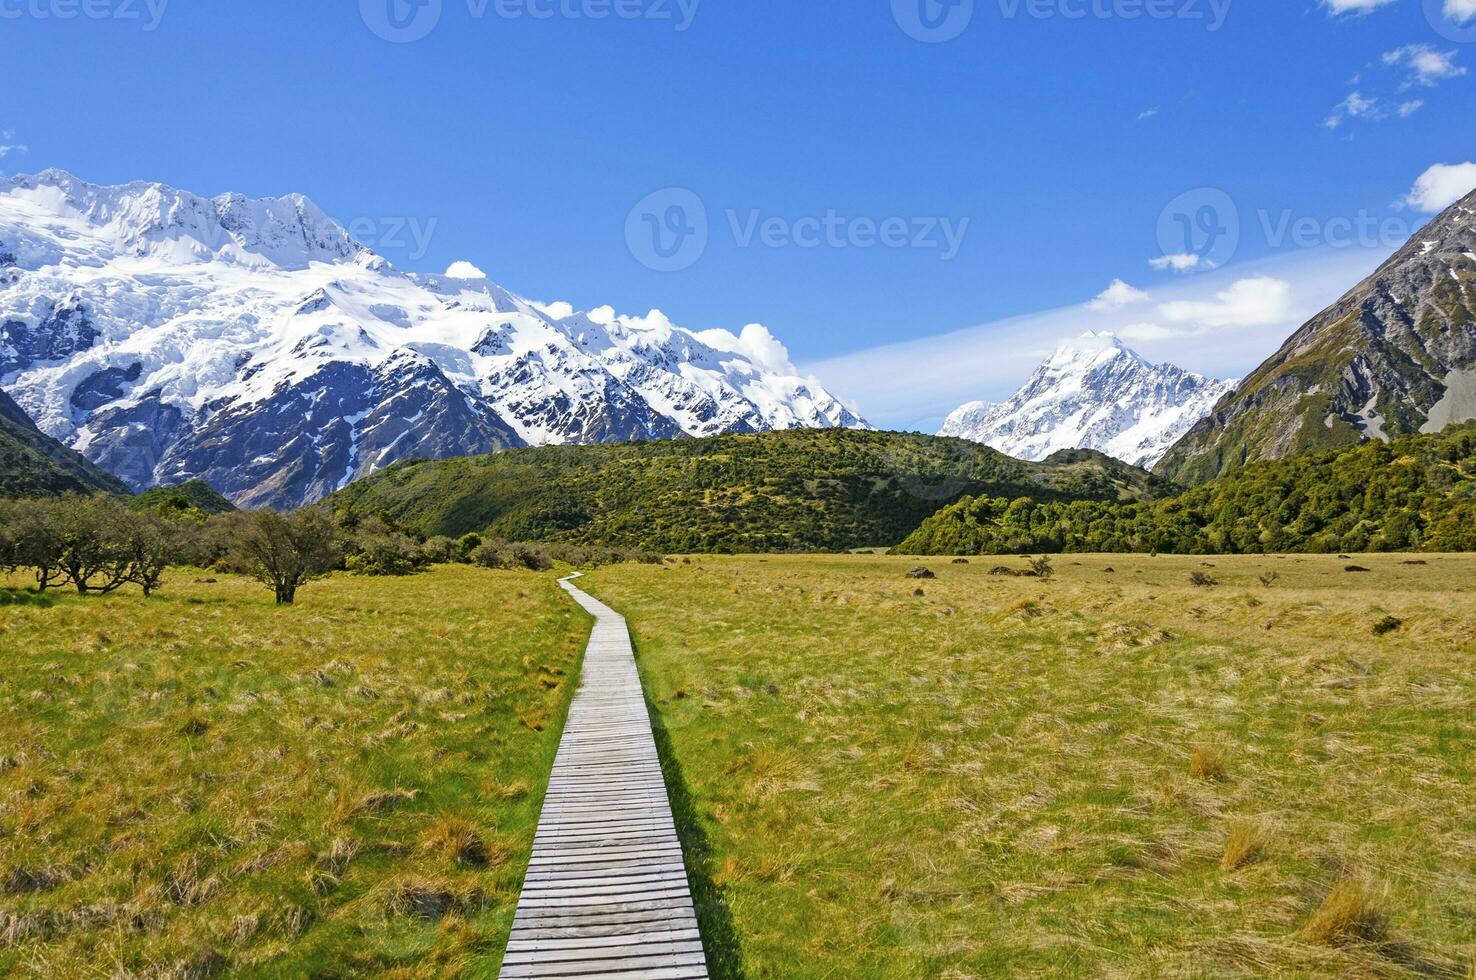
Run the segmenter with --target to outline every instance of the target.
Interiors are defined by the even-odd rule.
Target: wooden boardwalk
[[[613,980],[684,980],[708,976],[686,874],[625,619],[566,580],[560,583],[597,620],[588,647],[580,683],[559,748],[501,973],[502,978],[609,978]]]

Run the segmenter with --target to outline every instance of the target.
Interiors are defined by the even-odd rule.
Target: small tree
[[[128,560],[127,580],[141,587],[146,598],[159,588],[164,571],[179,557],[182,534],[180,528],[169,519],[150,514],[131,514],[124,532],[124,546]]]
[[[69,584],[71,579],[62,565],[63,548],[61,540],[54,528],[53,513],[57,504],[32,500],[14,502],[7,507],[8,566],[12,568],[30,568],[34,574],[37,591],[42,592]]]
[[[1048,580],[1054,576],[1055,572],[1050,556],[1043,555],[1037,558],[1030,559],[1030,564],[1032,569],[1039,578],[1043,580]]]
[[[297,590],[305,583],[328,573],[336,564],[335,529],[329,516],[316,507],[285,516],[271,511],[257,511],[240,516],[234,546],[237,559],[246,570],[272,589],[279,605],[294,604]]]
[[[65,572],[68,580],[80,594],[95,592],[106,594],[116,591],[129,581],[129,558],[126,529],[133,516],[114,500],[103,497],[86,498],[73,496],[65,498],[50,508],[49,523],[51,532],[60,546],[58,563]]]

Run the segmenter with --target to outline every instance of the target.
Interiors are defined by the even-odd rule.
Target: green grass
[[[0,590],[0,975],[494,976],[516,904],[546,781],[588,629],[549,575],[439,567],[425,576],[392,580],[340,576],[305,587],[295,608],[276,609],[267,590],[245,579],[176,571],[160,596],[94,598]]]
[[[580,584],[629,616],[658,725],[717,975],[760,977],[968,977],[992,975],[1467,975],[1476,965],[1476,632],[1476,557],[1358,556],[1371,573],[1345,572],[1348,560],[1325,557],[1190,558],[1102,556],[1059,558],[1053,581],[989,576],[998,561],[860,557],[693,558],[691,564],[600,569]],[[1402,626],[1377,638],[1372,627],[1393,615]],[[905,577],[919,563],[938,573],[935,581]],[[1193,571],[1208,573],[1219,585],[1190,586]]]

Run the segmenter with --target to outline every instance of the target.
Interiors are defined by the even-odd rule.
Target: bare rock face
[[[0,179],[0,382],[41,430],[122,478],[133,490],[203,479],[241,506],[299,507],[398,460],[482,454],[527,445],[651,440],[797,428],[867,427],[837,399],[789,365],[782,346],[764,329],[688,331],[659,314],[623,318],[607,308],[588,313],[523,300],[487,280],[401,273],[300,195],[258,200],[229,194],[207,199],[158,184],[94,186],[57,170]]]
[[[1476,416],[1476,195],[1476,191],[1432,220],[1374,274],[1297,331],[1276,354],[1252,374],[1166,455],[1156,472],[1182,483],[1200,483],[1246,463],[1420,432],[1432,432]]]

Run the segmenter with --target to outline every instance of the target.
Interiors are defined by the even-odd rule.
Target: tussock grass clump
[[[456,884],[446,879],[420,876],[407,876],[388,883],[383,890],[385,910],[393,916],[439,921],[449,915],[473,909],[484,897],[477,889],[458,888]]]
[[[1301,930],[1301,937],[1309,942],[1325,945],[1341,945],[1355,940],[1378,942],[1384,939],[1388,931],[1389,898],[1386,890],[1361,877],[1349,876],[1336,883]]]
[[[447,817],[436,821],[421,834],[421,846],[422,850],[442,860],[473,867],[483,867],[495,862],[500,863],[507,855],[499,849],[488,847],[474,825],[466,820],[454,817]]]
[[[1253,819],[1238,818],[1231,822],[1221,862],[1222,869],[1227,872],[1233,872],[1257,861],[1262,857],[1269,839],[1269,833],[1263,824]]]
[[[1227,764],[1223,754],[1218,748],[1211,746],[1200,746],[1195,749],[1190,758],[1189,771],[1191,778],[1207,782],[1225,782],[1228,778]]]

